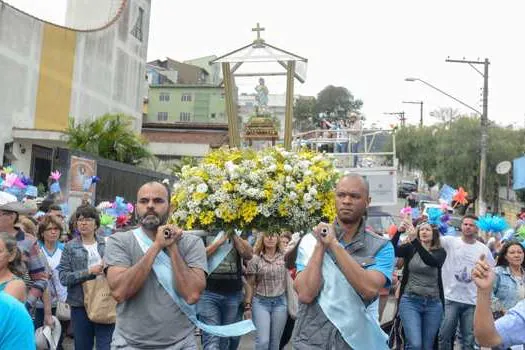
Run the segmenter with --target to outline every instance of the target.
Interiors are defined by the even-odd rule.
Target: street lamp
[[[408,104],[419,104],[420,106],[420,127],[423,127],[423,101],[404,101],[401,103]]]
[[[451,95],[431,84],[421,79],[412,77],[404,78],[406,79],[404,80],[408,82],[413,82],[418,81],[424,84],[441,93],[452,99],[480,115],[482,115],[482,113],[478,110],[474,108],[462,101]]]

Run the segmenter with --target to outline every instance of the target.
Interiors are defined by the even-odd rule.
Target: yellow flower
[[[189,215],[186,221],[186,229],[190,230],[192,229],[196,219],[194,215]]]
[[[192,195],[192,199],[197,202],[199,202],[206,198],[207,197],[207,193],[194,192]]]
[[[215,220],[215,216],[213,211],[204,211],[206,212],[202,212],[199,216],[199,220],[201,224],[206,225],[212,224]]]
[[[256,216],[258,213],[257,207],[257,203],[254,201],[246,201],[241,207],[241,216],[246,223],[250,223]]]
[[[231,182],[225,181],[224,181],[222,185],[222,189],[227,192],[233,192],[234,188],[234,186]]]

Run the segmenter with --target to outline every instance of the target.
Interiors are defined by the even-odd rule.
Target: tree
[[[306,131],[310,130],[315,129],[318,122],[318,119],[316,111],[316,98],[309,98],[299,97],[295,102],[293,111],[294,113],[294,129],[301,131]]]
[[[459,117],[448,125],[442,124],[420,128],[410,126],[399,130],[396,135],[396,142],[397,154],[400,164],[409,168],[422,170],[425,180],[433,179],[441,184],[445,183],[457,188],[462,185],[473,197],[477,196],[478,188],[480,153],[480,120],[476,117]],[[522,153],[522,146],[525,142],[525,130],[512,130],[491,124],[488,130],[489,136],[487,158],[486,184],[484,196],[486,200],[493,201],[497,193],[498,185],[505,183],[505,176],[495,174],[495,167],[501,161],[514,159]]]
[[[458,118],[460,117],[460,113],[458,109],[453,108],[449,107],[441,107],[437,109],[434,109],[436,110],[430,112],[430,115],[435,118],[444,123],[450,123],[454,121]]]
[[[348,112],[358,112],[364,103],[360,99],[355,99],[348,89],[331,85],[329,85],[320,92],[317,97],[317,104],[316,106],[317,112],[325,114],[331,118],[340,119],[346,119]]]
[[[72,149],[79,150],[94,154],[104,158],[135,165],[142,160],[151,156],[151,152],[146,148],[147,142],[140,134],[134,132],[132,128],[133,118],[122,114],[106,114],[92,121],[87,121],[76,124],[74,118],[70,118],[68,127],[65,132],[67,145]]]

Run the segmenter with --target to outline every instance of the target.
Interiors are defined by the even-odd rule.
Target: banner
[[[518,158],[513,160],[513,190],[516,190],[525,189],[525,155],[524,157]]]

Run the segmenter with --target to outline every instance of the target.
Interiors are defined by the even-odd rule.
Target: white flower
[[[293,169],[291,165],[287,164],[284,165],[284,170],[287,174],[288,173],[292,172]]]
[[[206,193],[208,190],[208,186],[204,183],[202,183],[197,186],[196,191],[199,193]]]
[[[297,199],[297,193],[296,193],[292,191],[289,193],[289,197],[292,201],[293,200]]]
[[[277,170],[277,166],[275,164],[271,164],[268,168],[268,171],[273,172],[275,172]]]
[[[311,195],[309,193],[305,193],[307,194],[304,194],[303,198],[304,202],[308,203],[309,202],[313,199]]]
[[[315,186],[314,186],[310,188],[309,193],[312,196],[316,196],[318,194],[317,190]]]

